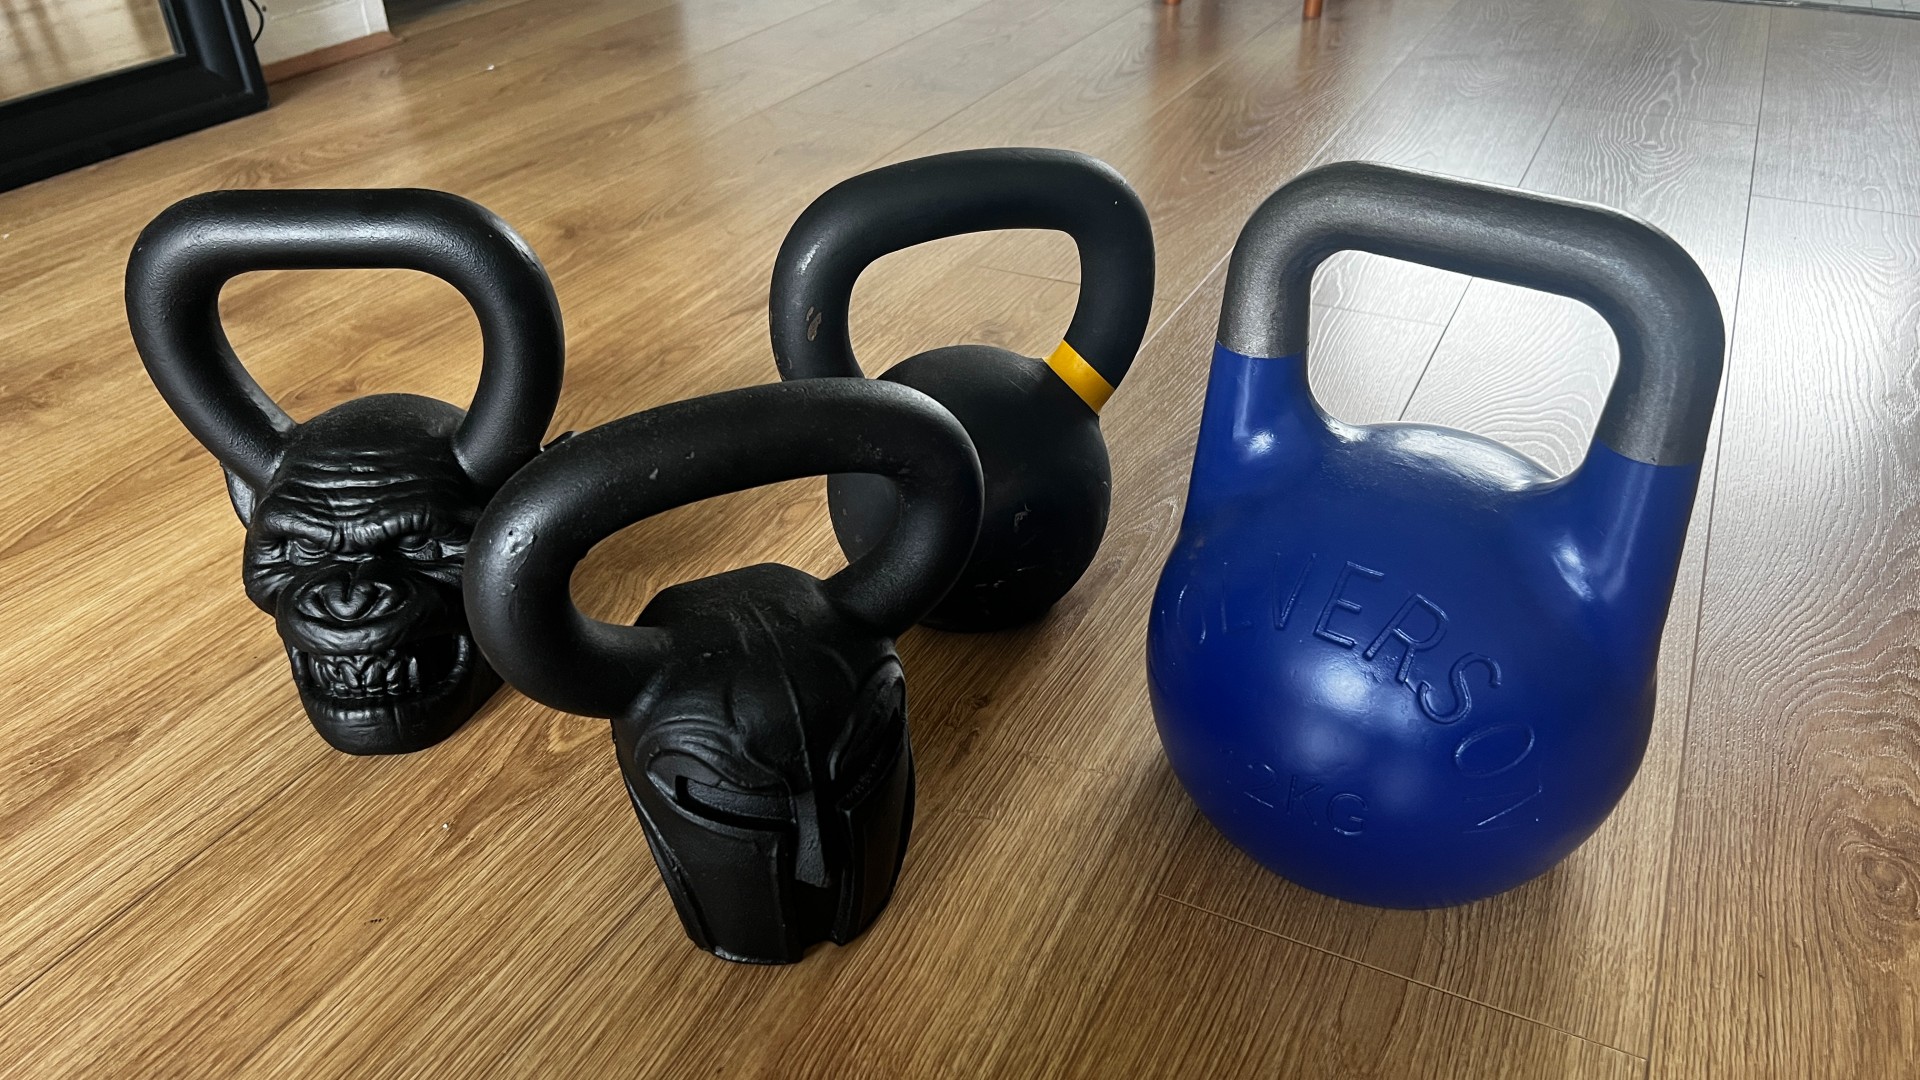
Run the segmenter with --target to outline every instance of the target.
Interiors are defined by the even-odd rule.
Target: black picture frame
[[[266,87],[240,0],[155,0],[165,12],[178,54],[0,103],[0,192],[66,171],[266,108]]]

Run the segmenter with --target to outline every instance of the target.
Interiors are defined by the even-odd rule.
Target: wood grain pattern
[[[975,8],[864,63],[854,66],[794,97],[793,107],[806,112],[906,126],[955,114],[1107,25],[1125,17],[1133,4],[1111,0],[1072,0],[1050,5],[998,0]]]
[[[830,73],[846,70],[851,64],[878,56],[981,5],[983,0],[834,0],[771,26],[741,41],[745,54],[766,63]]]
[[[1722,460],[1676,835],[1654,1073],[1672,1077],[1833,1077],[1906,1075],[1920,1049],[1920,643],[1920,220],[1870,212],[1755,199],[1723,426]]]
[[[1142,6],[1078,42],[896,149],[893,160],[976,146],[1015,145],[1057,145],[1092,152],[1114,132],[1126,132],[1226,59],[1235,44],[1247,41],[1280,18],[1268,5],[1236,3],[1174,8]]]
[[[1578,106],[1633,114],[1672,115],[1703,120],[1750,124],[1758,120],[1769,19],[1765,8],[1725,3],[1676,4],[1647,0],[1616,0],[1614,13],[1575,80]]]
[[[0,196],[0,427],[16,463],[0,505],[0,1076],[1125,1076],[1904,1077],[1917,1057],[1916,742],[1920,219],[1868,211],[1905,206],[1916,38],[1894,21],[1669,0],[1344,0],[1310,25],[1271,0],[1162,4],[1129,0],[479,0],[426,13],[395,48],[284,84],[270,111]],[[569,326],[569,373],[556,431],[774,375],[764,329],[767,267],[790,221],[819,190],[870,165],[969,145],[1064,144],[1107,156],[1135,181],[1155,216],[1163,263],[1147,348],[1105,414],[1117,492],[1107,544],[1079,587],[1040,625],[988,637],[907,633],[919,802],[915,840],[892,907],[863,940],[780,970],[722,964],[686,945],[619,788],[602,723],[559,715],[507,691],[445,745],[405,759],[355,760],[328,752],[299,712],[269,620],[246,604],[236,577],[240,537],[211,462],[154,395],[128,342],[118,294],[132,237],[167,202],[208,187],[424,184],[479,198],[519,228],[551,269]],[[1624,205],[1667,225],[1701,260],[1739,325],[1724,413],[1723,483],[1705,485],[1665,645],[1658,733],[1639,782],[1601,834],[1547,878],[1480,905],[1434,913],[1373,912],[1311,896],[1254,868],[1200,822],[1159,752],[1140,663],[1148,596],[1177,529],[1229,244],[1252,205],[1296,170],[1347,155],[1374,157]],[[1584,444],[1613,359],[1603,329],[1574,307],[1514,290],[1347,258],[1320,275],[1309,363],[1316,396],[1342,419],[1462,423],[1567,468]],[[262,382],[300,417],[374,389],[466,400],[478,369],[475,322],[451,288],[414,273],[248,274],[221,299],[232,342]],[[972,339],[1035,354],[1053,345],[1074,304],[1076,268],[1059,238],[1013,235],[949,240],[881,259],[855,289],[854,343],[871,372],[926,346]],[[621,619],[670,582],[772,558],[823,574],[840,563],[816,480],[725,496],[642,523],[594,550],[575,580],[584,608]]]
[[[1805,11],[1775,11],[1767,57],[1767,94],[1762,107],[1762,133],[1755,178],[1756,195],[1920,214],[1920,176],[1911,165],[1920,158],[1920,22],[1890,18],[1830,19]]]
[[[1257,1070],[1273,1074],[1352,1077],[1565,1078],[1637,1077],[1642,1063],[1628,1055],[1520,1021],[1509,1014],[1469,1007],[1461,1000],[1266,934],[1167,901],[1155,906],[1136,924],[1129,965],[1104,1000],[1091,1029],[1104,1037],[1076,1045],[1072,1076],[1105,1077],[1115,1060],[1128,1061],[1130,1075],[1177,1077]],[[1434,1039],[1439,1030],[1453,1033],[1449,1039]]]

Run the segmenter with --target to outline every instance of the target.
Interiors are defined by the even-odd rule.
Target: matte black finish
[[[1050,229],[1072,235],[1080,252],[1082,284],[1077,307],[1063,339],[1109,389],[1120,384],[1139,348],[1151,309],[1154,267],[1151,228],[1137,196],[1113,168],[1081,153],[1044,149],[991,149],[944,154],[896,164],[851,178],[823,194],[797,220],[778,253],[769,299],[774,356],[785,380],[862,374],[848,337],[849,306],[855,282],[865,268],[888,253],[944,237],[998,229]],[[987,482],[986,508],[974,557],[954,589],[924,621],[935,628],[970,631],[998,629],[1036,619],[1069,590],[1089,565],[1104,535],[1110,502],[1110,469],[1096,409],[1044,363],[987,345],[962,345],[925,352],[896,365],[881,377],[925,391],[953,412],[975,442]],[[875,477],[835,476],[828,485],[835,532],[849,557],[857,557],[891,529],[895,505],[888,481]]]
[[[978,459],[958,422],[935,402],[911,389],[867,380],[828,379],[748,388],[672,404],[615,421],[557,444],[507,483],[476,529],[465,589],[479,646],[510,682],[541,702],[570,712],[611,718],[621,772],[660,871],[691,940],[722,958],[747,962],[792,963],[822,939],[845,944],[871,924],[890,896],[911,827],[913,787],[903,678],[892,641],[944,594],[970,554],[982,498]],[[687,503],[741,489],[835,471],[880,473],[894,480],[901,500],[898,528],[825,582],[777,563],[752,566],[664,589],[629,628],[583,616],[570,597],[570,574],[593,545],[627,525]]]
[[[1231,256],[1219,332],[1219,343],[1244,356],[1272,358],[1303,355],[1307,345],[1312,273],[1325,258],[1340,250],[1359,250],[1572,297],[1591,306],[1607,320],[1619,341],[1619,370],[1597,428],[1596,439],[1627,458],[1651,464],[1696,464],[1703,457],[1722,365],[1724,329],[1716,297],[1694,260],[1666,234],[1643,220],[1601,206],[1367,162],[1340,162],[1305,172],[1267,198],[1244,226]]]
[[[179,54],[0,103],[0,190],[5,190],[265,108],[269,100],[240,0],[146,0],[162,5]]]
[[[250,600],[276,618],[302,702],[317,730],[336,749],[361,754],[410,752],[434,744],[456,730],[500,684],[468,633],[459,582],[468,539],[489,497],[512,472],[536,455],[558,399],[565,351],[559,309],[545,271],[518,235],[486,209],[450,194],[422,190],[221,191],[191,197],[166,210],[143,231],[128,262],[126,298],[132,334],[151,377],[178,417],[223,465],[233,505],[248,530],[242,574]],[[413,268],[448,280],[475,306],[485,355],[475,400],[468,411],[417,395],[386,394],[355,398],[298,425],[268,397],[237,360],[219,323],[218,296],[228,278],[256,269]]]

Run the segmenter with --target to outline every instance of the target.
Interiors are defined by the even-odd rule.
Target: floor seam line
[[[1920,219],[1920,207],[1910,210],[1896,210],[1874,207],[1866,207],[1785,196],[1756,194],[1750,193],[1750,203],[1754,199],[1831,209],[1843,210],[1861,213],[1882,214],[1906,218]]]
[[[1672,892],[1675,880],[1683,799],[1687,784],[1687,767],[1696,704],[1706,605],[1712,564],[1714,527],[1720,508],[1718,489],[1735,373],[1731,361],[1743,300],[1760,150],[1760,126],[1755,124],[1747,210],[1744,220],[1740,255],[1735,277],[1732,318],[1723,356],[1720,412],[1714,431],[1713,479],[1708,487],[1708,516],[1703,535],[1699,591],[1694,608],[1694,641],[1690,656],[1686,701],[1682,714],[1680,755],[1676,765],[1665,874],[1660,895],[1659,924],[1655,937],[1654,991],[1648,1023],[1644,1077],[1651,1080],[1667,985],[1667,947],[1672,925]],[[1764,117],[1768,61],[1771,52],[1772,12],[1768,12],[1760,82],[1760,115]]]

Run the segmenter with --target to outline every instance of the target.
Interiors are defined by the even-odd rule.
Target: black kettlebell
[[[560,395],[564,346],[558,305],[545,271],[519,235],[486,209],[457,196],[428,190],[272,190],[210,192],[180,201],[153,220],[138,238],[127,267],[126,300],[132,335],[150,376],[172,410],[224,467],[230,499],[247,532],[242,574],[249,599],[276,619],[302,703],[316,729],[334,748],[354,754],[407,753],[437,743],[458,728],[500,685],[469,636],[459,581],[470,533],[493,491],[537,452]],[[380,394],[353,399],[297,424],[251,378],[235,356],[220,324],[217,298],[228,279],[251,270],[396,267],[430,273],[456,286],[478,314],[485,351],[476,396],[468,410],[414,394]]]
[[[952,411],[975,442],[986,480],[986,503],[977,547],[960,581],[923,622],[941,630],[986,631],[1035,620],[1072,588],[1097,553],[1109,516],[1111,475],[1097,414],[1127,371],[1143,338],[1153,296],[1154,255],[1150,223],[1136,194],[1113,168],[1085,154],[1050,149],[990,149],[943,154],[884,167],[849,179],[820,196],[798,219],[780,249],[771,284],[770,321],[774,355],[785,380],[862,374],[849,340],[849,306],[855,281],[866,267],[891,252],[945,237],[1004,228],[1065,231],[1079,246],[1082,282],[1077,307],[1062,342],[1044,362],[981,344],[939,348],[907,358],[880,377],[922,390]],[[894,516],[891,483],[877,476],[833,476],[828,488],[833,525],[844,552],[855,558],[886,536]]]
[[[945,594],[967,559],[979,519],[982,480],[973,447],[952,415],[915,390],[863,380],[833,379],[747,388],[671,404],[606,424],[553,447],[506,484],[476,529],[465,592],[480,647],[508,681],[538,701],[569,712],[611,718],[619,765],[658,867],[689,937],[702,948],[736,962],[792,963],[822,939],[845,944],[871,924],[890,897],[911,828],[913,781],[903,676],[892,641]],[[699,499],[805,476],[866,470],[889,476],[900,494],[899,523],[879,544],[824,581],[782,564],[755,565],[664,589],[646,605],[633,628],[597,622],[576,609],[568,588],[573,569],[596,543],[632,523]]]

